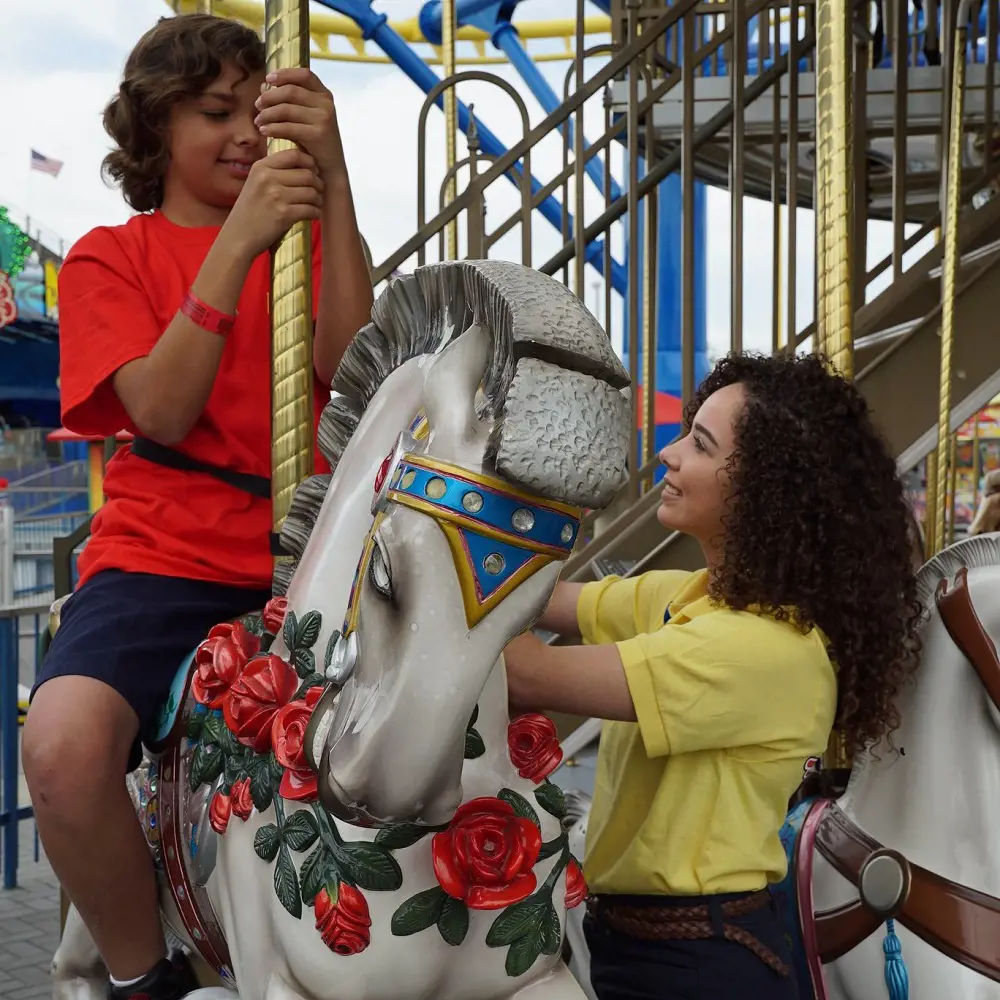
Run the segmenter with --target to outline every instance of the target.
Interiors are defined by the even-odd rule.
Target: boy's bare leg
[[[23,764],[41,840],[57,876],[91,932],[111,975],[122,982],[144,976],[167,953],[159,916],[153,864],[124,781],[126,762],[139,725],[128,703],[108,685],[89,677],[65,676],[49,679],[36,692],[25,723],[22,747]]]

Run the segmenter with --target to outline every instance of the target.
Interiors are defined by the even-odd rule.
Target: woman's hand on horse
[[[294,141],[312,156],[321,175],[329,181],[346,175],[346,166],[333,98],[331,93],[311,70],[304,68],[291,68],[269,73],[257,103],[258,114],[254,122],[264,136]]]
[[[531,633],[525,633],[512,640],[504,650],[509,702],[512,713],[531,711],[554,711],[618,721],[636,721],[636,713],[618,649],[615,645],[567,646],[549,646]]]
[[[311,155],[299,149],[286,149],[269,155],[254,163],[241,192],[222,230],[227,239],[233,240],[238,250],[253,258],[269,249],[296,222],[320,219],[325,185]]]

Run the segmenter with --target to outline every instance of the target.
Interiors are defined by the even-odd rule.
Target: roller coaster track
[[[388,56],[372,50],[360,27],[350,18],[334,12],[313,9],[311,15],[312,57],[333,61],[376,64],[392,64]],[[565,61],[574,57],[575,21],[571,18],[515,22],[518,33],[535,62]],[[456,33],[456,65],[491,65],[507,63],[507,57],[501,53],[487,55],[488,33],[470,26],[462,26]],[[213,13],[239,20],[258,30],[264,29],[264,0],[213,0]],[[441,65],[441,48],[425,39],[416,17],[397,21],[389,20],[388,25],[407,43],[426,47],[427,52],[420,55],[428,65]],[[611,19],[603,14],[585,18],[584,31],[586,36],[610,36]],[[171,8],[180,13],[193,13],[199,9],[198,0],[174,0]]]

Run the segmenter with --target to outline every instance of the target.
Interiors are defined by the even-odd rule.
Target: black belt
[[[202,461],[184,453],[143,437],[134,436],[131,445],[132,453],[145,460],[166,467],[181,471],[196,472],[208,475],[236,489],[262,499],[271,499],[271,481],[269,477],[235,471]],[[289,554],[281,547],[280,536],[272,532],[270,536],[270,550],[272,555],[280,556]]]

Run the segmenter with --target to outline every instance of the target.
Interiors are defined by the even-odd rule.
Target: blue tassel
[[[890,918],[886,923],[886,933],[883,943],[883,951],[885,959],[884,975],[890,1000],[908,1000],[909,994],[908,972],[902,954],[901,944],[895,932],[894,920]]]

